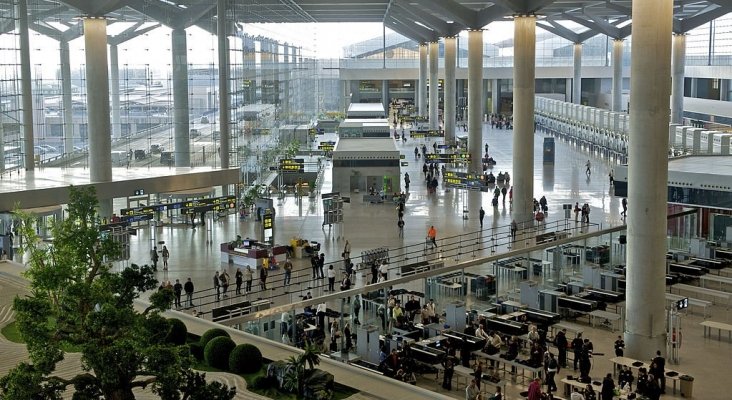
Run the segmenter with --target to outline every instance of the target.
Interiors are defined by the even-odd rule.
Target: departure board
[[[304,173],[304,159],[300,158],[292,159],[286,158],[288,159],[280,159],[279,164],[279,170],[283,172],[296,173]]]

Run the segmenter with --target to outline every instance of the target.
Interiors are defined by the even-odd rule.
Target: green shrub
[[[198,342],[194,342],[189,344],[190,351],[192,356],[193,356],[199,361],[203,360],[204,356],[203,351],[203,347]]]
[[[241,373],[248,374],[256,372],[260,370],[262,366],[262,355],[260,351],[256,346],[249,344],[241,344],[236,346],[229,356],[229,371],[236,373]]]
[[[236,345],[229,337],[224,336],[220,336],[210,340],[204,349],[204,359],[209,366],[223,370],[226,370],[228,366],[228,362],[230,354]]]
[[[168,333],[166,337],[166,342],[178,345],[182,345],[186,343],[187,337],[187,327],[180,319],[172,318],[168,320],[169,328]]]
[[[277,388],[277,379],[274,377],[270,377],[265,375],[261,375],[255,377],[252,381],[250,388],[254,390],[258,390],[262,391],[274,388]]]
[[[222,329],[218,328],[214,328],[205,332],[201,337],[200,342],[201,346],[205,349],[209,341],[217,337],[230,337],[229,333]]]

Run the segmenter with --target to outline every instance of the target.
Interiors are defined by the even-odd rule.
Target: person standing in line
[[[379,267],[376,262],[372,262],[371,265],[371,273],[372,277],[371,280],[371,284],[374,284],[378,282],[379,272]]]
[[[625,344],[623,339],[622,336],[618,336],[617,339],[614,344],[615,356],[618,357],[623,357],[624,353]]]
[[[318,265],[320,277],[322,280],[325,276],[324,271],[324,260],[325,258],[324,253],[321,253],[318,260]]]
[[[283,266],[284,271],[285,275],[284,280],[284,287],[288,287],[290,284],[291,279],[291,275],[293,267],[292,263],[289,257],[287,257]]]
[[[651,370],[650,373],[655,377],[660,388],[661,394],[665,394],[665,360],[662,356],[660,350],[657,350],[656,355],[652,360],[656,366],[655,370]]]
[[[485,216],[485,212],[482,206],[481,207],[479,211],[479,217],[480,227],[483,228],[483,221]]]
[[[230,276],[226,270],[225,271],[224,269],[220,275],[221,285],[223,290],[222,290],[224,298],[228,298],[228,293],[227,295],[230,280]]]
[[[163,269],[167,271],[168,269],[168,260],[170,255],[168,249],[164,244],[162,250],[163,265]]]
[[[436,312],[436,306],[433,299],[430,299],[429,303],[426,304],[429,317],[431,323],[437,323],[439,322],[439,318]]]
[[[157,266],[159,258],[159,257],[156,246],[155,245],[151,251],[151,262],[152,260],[154,270],[157,271]]]
[[[581,357],[582,351],[584,344],[582,338],[582,334],[579,332],[574,340],[571,343],[574,354],[573,365],[575,372],[578,368],[578,365]]]
[[[318,256],[315,252],[311,257],[312,278],[312,279],[316,279],[319,278],[318,268],[319,260]]]
[[[356,295],[354,296],[353,309],[352,316],[354,325],[360,325],[359,316],[360,311],[361,307],[361,297],[360,295]]]
[[[241,295],[241,288],[243,281],[243,273],[241,272],[241,268],[237,268],[237,270],[235,274],[235,279],[236,287],[235,294],[237,295]]]
[[[436,242],[436,238],[437,232],[435,227],[431,226],[428,231],[427,236],[432,245],[432,249],[435,249],[437,246]]]
[[[579,222],[579,216],[581,209],[579,206],[578,202],[576,202],[574,207],[575,221],[575,222]]]
[[[219,301],[220,299],[220,284],[219,273],[217,270],[213,278],[213,285],[216,292],[216,300]]]
[[[554,339],[554,343],[558,350],[558,362],[560,367],[565,368],[567,367],[567,353],[568,341],[566,337],[566,329],[561,329],[557,334]]]
[[[510,228],[510,233],[512,242],[516,240],[517,226],[515,219],[511,221]]]
[[[384,259],[379,267],[379,277],[377,282],[382,282],[387,280],[388,278],[388,264],[386,260],[385,261]]]
[[[194,307],[194,305],[192,301],[194,289],[194,286],[190,277],[189,277],[184,285],[184,289],[186,296],[186,300],[188,307]]]
[[[260,288],[262,291],[267,290],[266,283],[266,282],[268,275],[268,270],[266,267],[262,266],[260,269]]]
[[[555,376],[559,371],[559,366],[557,361],[553,353],[549,353],[549,360],[547,366],[546,373],[547,371],[546,377],[547,389],[549,393],[554,392],[558,390],[557,386],[555,382]]]
[[[180,308],[181,306],[181,298],[183,287],[184,286],[180,283],[179,279],[176,279],[175,284],[173,287],[175,297],[175,301],[174,303],[176,308]]]
[[[253,278],[253,274],[252,270],[250,266],[247,266],[247,268],[245,271],[246,288],[246,292],[247,294],[251,292]]]
[[[349,240],[346,240],[342,256],[345,259],[350,259],[351,246]]]
[[[612,400],[614,395],[615,385],[611,373],[608,373],[603,380],[601,388],[601,400]]]
[[[403,238],[404,236],[404,227],[405,223],[404,220],[400,218],[397,223],[398,229],[398,233],[399,237]]]
[[[327,271],[328,283],[328,290],[329,292],[333,292],[334,290],[335,276],[335,271],[333,265],[330,265]]]

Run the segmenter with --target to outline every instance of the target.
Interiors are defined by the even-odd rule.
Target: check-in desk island
[[[231,244],[234,242],[224,243],[220,244],[221,256],[221,261],[239,266],[250,266],[254,269],[260,268],[264,265],[271,267],[269,264],[270,257],[274,255],[277,260],[287,254],[287,246],[270,246],[251,240],[244,240],[239,246]]]

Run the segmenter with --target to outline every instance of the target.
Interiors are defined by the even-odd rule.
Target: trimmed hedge
[[[260,390],[266,390],[278,387],[278,383],[277,378],[264,375],[260,375],[255,377],[252,382],[250,386],[251,389]]]
[[[228,363],[229,371],[236,373],[243,373],[248,374],[256,372],[260,370],[262,366],[262,355],[259,349],[255,346],[247,343],[238,345],[230,352]]]
[[[230,354],[236,345],[229,337],[224,336],[220,336],[210,340],[204,349],[204,359],[209,366],[223,370],[226,370],[228,366],[228,362]]]
[[[204,357],[203,347],[198,342],[194,342],[189,344],[189,347],[191,355],[195,357],[197,360],[202,361]]]
[[[200,341],[201,346],[205,349],[209,341],[217,337],[225,337],[230,338],[229,333],[222,329],[218,328],[214,328],[207,331],[201,336]]]
[[[187,328],[185,324],[180,320],[175,318],[169,318],[168,321],[169,328],[168,333],[166,337],[166,342],[178,345],[182,345],[186,343],[187,337]]]

